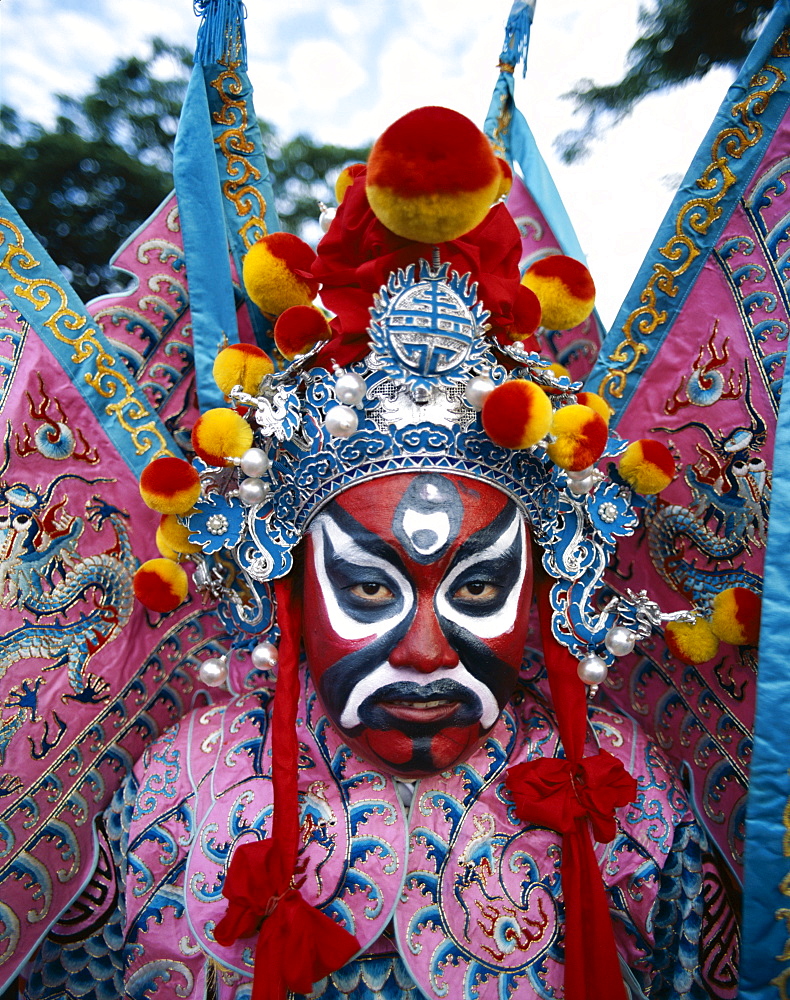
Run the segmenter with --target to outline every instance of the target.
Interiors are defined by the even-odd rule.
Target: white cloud
[[[440,103],[456,108],[482,124],[496,78],[496,65],[511,0],[332,0],[288,0],[287,5],[248,1],[247,37],[257,111],[287,136],[306,131],[326,141],[357,146],[375,137],[394,119],[419,104]],[[635,36],[639,0],[611,0],[603,5],[581,0],[539,0],[534,21],[527,79],[517,81],[517,100],[529,121],[575,225],[599,286],[599,304],[605,320],[612,320],[672,196],[661,179],[684,173],[726,90],[731,75],[721,71],[679,91],[647,99],[630,118],[608,132],[587,161],[569,167],[560,163],[551,146],[557,134],[579,123],[572,116],[572,103],[560,99],[582,76],[603,83],[618,79]],[[152,34],[193,48],[199,23],[188,0],[12,0],[1,0],[0,13],[4,43],[0,68],[2,98],[27,116],[51,125],[55,108],[53,92],[85,93],[96,75],[107,71],[118,57],[144,54]]]

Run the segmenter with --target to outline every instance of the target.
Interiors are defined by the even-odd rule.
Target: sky
[[[274,123],[284,138],[305,132],[324,142],[356,146],[370,142],[400,115],[422,104],[442,104],[462,112],[482,126],[493,89],[510,0],[246,0],[249,67],[258,115]],[[563,165],[553,145],[557,135],[579,124],[564,94],[584,77],[599,83],[615,82],[623,73],[627,51],[637,35],[638,0],[537,0],[526,79],[517,78],[516,101],[529,123],[569,213],[597,285],[599,312],[606,326],[613,321],[679,183],[733,78],[729,70],[714,70],[705,79],[643,101],[632,116],[610,129],[582,163]],[[147,53],[147,39],[155,35],[193,48],[199,23],[190,0],[0,0],[0,99],[28,118],[51,126],[57,92],[78,96],[88,91],[95,76],[109,70],[117,58]]]

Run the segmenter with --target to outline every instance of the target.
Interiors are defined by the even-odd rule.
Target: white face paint
[[[436,597],[436,607],[438,614],[482,639],[490,639],[510,633],[515,625],[521,591],[526,571],[526,562],[523,558],[520,563],[520,571],[515,585],[510,588],[502,606],[485,615],[466,615],[457,603],[450,600],[456,591],[461,577],[471,568],[480,566],[487,561],[499,560],[512,548],[516,539],[520,538],[520,551],[524,551],[526,540],[525,526],[520,516],[515,515],[505,531],[486,548],[471,555],[454,566],[439,586]]]
[[[450,521],[448,515],[442,511],[427,513],[420,512],[413,510],[407,510],[404,514],[402,522],[403,529],[415,551],[422,556],[429,556],[438,553],[446,544],[450,534]]]
[[[332,518],[326,515],[320,515],[311,528],[314,555],[313,565],[321,590],[332,629],[341,638],[350,641],[378,637],[400,624],[411,612],[414,602],[414,591],[408,580],[391,561],[383,559],[360,545]],[[370,570],[369,578],[386,580],[396,599],[391,602],[391,613],[382,604],[380,617],[373,621],[360,619],[354,616],[353,610],[341,605],[335,584],[330,580],[327,570],[330,544],[335,555],[351,566]]]

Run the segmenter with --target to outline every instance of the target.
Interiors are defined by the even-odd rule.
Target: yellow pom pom
[[[546,394],[532,382],[516,379],[502,384],[493,389],[486,398],[481,415],[483,426],[490,439],[496,444],[506,448],[523,449],[530,447],[545,437],[551,425],[552,417],[552,406]]]
[[[213,367],[213,376],[218,387],[227,396],[236,385],[241,385],[244,392],[255,396],[264,377],[274,371],[273,361],[264,351],[256,346],[247,344],[238,344],[224,348],[216,357]]]
[[[252,301],[267,315],[276,316],[293,305],[309,305],[318,293],[319,282],[312,278],[309,273],[315,258],[314,251],[303,241],[293,234],[279,232],[270,234],[253,244],[243,262],[242,275],[246,291]]]
[[[736,587],[725,589],[716,595],[713,602],[710,623],[712,630],[722,641],[736,645],[757,645],[759,640],[761,605],[761,596],[746,588]]]
[[[596,393],[583,391],[576,394],[577,403],[587,406],[594,410],[602,417],[608,426],[613,411],[605,399]]]
[[[649,439],[641,439],[630,444],[621,457],[619,468],[620,475],[636,492],[648,495],[659,493],[671,483],[675,477],[675,465],[671,454],[667,448],[659,442]]]
[[[338,206],[342,203],[344,197],[347,191],[357,179],[365,173],[366,166],[362,163],[355,163],[347,166],[342,170],[337,179],[335,185],[335,195]]]
[[[433,243],[456,239],[474,228],[484,220],[503,183],[503,174],[484,134],[468,118],[446,108],[427,107],[413,110],[391,125],[374,144],[368,161],[366,188],[370,208],[385,227],[403,238],[420,242]]]
[[[202,550],[201,546],[190,541],[188,528],[180,522],[175,515],[162,515],[156,534],[156,542],[160,552],[164,557],[177,560],[179,556],[198,552]]]
[[[240,414],[229,408],[219,407],[210,410],[200,416],[193,427],[192,436],[192,444],[196,454],[208,464],[216,466],[226,466],[232,463],[227,460],[241,457],[253,445],[253,430]]]
[[[549,369],[556,377],[568,377],[570,380],[570,372],[565,366],[558,362],[553,362],[549,365]]]
[[[593,465],[600,457],[605,449],[608,438],[608,430],[605,422],[597,412],[591,408],[580,404],[572,404],[561,408],[554,413],[551,431],[554,440],[547,445],[547,452],[552,461],[561,468],[571,471],[580,471]]]
[[[595,299],[595,287],[588,270],[581,262],[563,255],[550,255],[535,262],[523,275],[522,282],[536,294],[541,304],[543,326],[548,329],[561,330],[571,329],[584,321],[593,311]]]
[[[133,579],[133,587],[136,598],[148,609],[161,613],[168,613],[176,609],[186,598],[188,591],[188,579],[184,570],[177,563],[165,558],[156,558],[147,561],[140,566]]]
[[[668,622],[665,628],[665,636],[669,650],[677,658],[684,662],[696,664],[707,662],[717,655],[719,648],[719,641],[704,618],[697,618],[693,623],[683,622]]]
[[[155,540],[158,551],[163,558],[176,562],[179,560],[179,553],[168,544],[162,533],[160,525],[156,530]]]

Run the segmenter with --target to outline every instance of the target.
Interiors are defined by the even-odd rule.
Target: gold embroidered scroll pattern
[[[780,908],[776,913],[776,920],[784,920],[786,929],[789,934],[782,953],[776,957],[779,962],[790,962],[790,908]],[[788,980],[790,980],[790,967],[786,967],[778,976],[771,980],[771,984],[777,988],[781,1000],[790,1000],[790,995],[788,991]],[[783,824],[784,828],[783,845],[783,856],[790,858],[790,799],[785,805],[783,812]],[[787,874],[780,884],[779,889],[782,894],[790,897],[790,873]]]
[[[675,233],[657,252],[669,263],[656,262],[640,298],[640,305],[627,318],[622,328],[624,338],[608,359],[621,367],[609,369],[597,390],[602,396],[608,392],[614,399],[622,398],[628,377],[649,349],[641,338],[650,336],[668,319],[668,312],[658,306],[659,293],[674,299],[678,292],[677,279],[685,273],[701,252],[698,238],[703,237],[722,214],[722,202],[737,180],[732,161],[740,160],[747,150],[759,143],[764,135],[764,129],[757,117],[765,111],[772,97],[786,80],[786,75],[776,66],[767,63],[750,81],[750,89],[745,98],[732,106],[731,114],[736,123],[723,129],[712,142],[710,162],[695,183],[701,192],[711,192],[692,197],[680,209],[675,220]],[[783,56],[788,42],[783,34],[774,50],[773,56]]]
[[[114,402],[107,403],[106,412],[115,417],[130,437],[137,455],[151,453],[151,458],[170,454],[164,437],[154,421],[139,423],[151,414],[133,384],[116,365],[116,359],[103,345],[97,330],[86,317],[70,308],[64,289],[53,280],[34,276],[40,263],[24,246],[24,235],[10,219],[0,217],[0,248],[5,248],[0,265],[16,282],[15,293],[32,304],[38,314],[47,309],[42,325],[58,340],[73,347],[72,361],[80,365],[92,360],[96,370],[85,372],[84,380],[101,396]]]
[[[239,219],[249,216],[240,228],[239,233],[247,250],[259,239],[268,234],[265,222],[266,202],[254,183],[261,179],[261,171],[251,163],[247,156],[255,151],[255,146],[246,136],[248,121],[248,110],[246,101],[241,97],[242,83],[233,66],[221,72],[211,83],[222,101],[222,109],[213,114],[214,123],[228,127],[215,140],[225,158],[228,178],[222,184],[223,194],[234,206]]]

